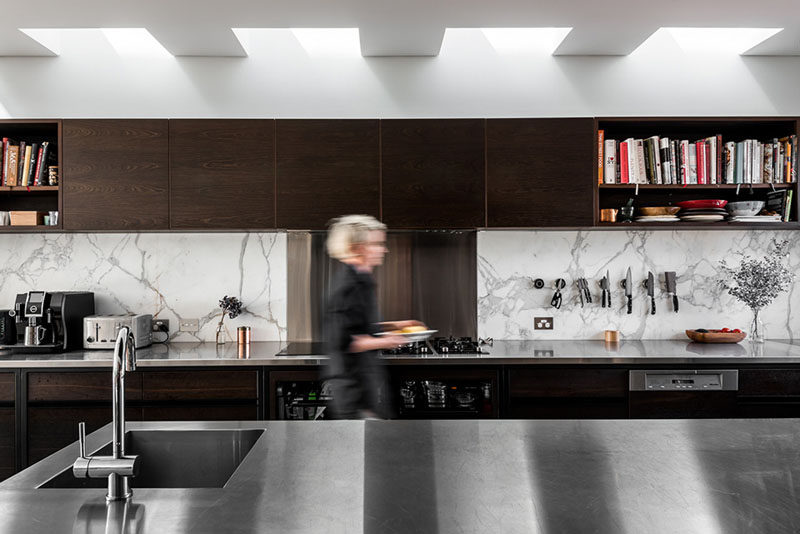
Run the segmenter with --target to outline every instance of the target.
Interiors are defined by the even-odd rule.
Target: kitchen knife
[[[581,278],[582,282],[585,293],[586,301],[591,304],[592,302],[591,291],[590,291],[588,282],[585,278]]]
[[[666,286],[668,296],[672,296],[673,306],[674,312],[678,313],[679,309],[679,303],[678,298],[676,292],[676,272],[665,272],[665,276]]]
[[[632,314],[632,290],[633,288],[631,270],[629,266],[626,277],[622,282],[622,285],[625,291],[625,294],[627,298],[627,314]]]
[[[582,284],[581,279],[576,279],[576,284],[578,288],[578,293],[580,298],[580,302],[582,309],[584,306],[584,293]]]
[[[606,299],[608,308],[611,308],[611,304],[610,279],[610,275],[608,269],[605,278],[605,287]]]
[[[653,273],[649,270],[647,279],[645,282],[645,286],[647,290],[647,293],[650,298],[651,302],[651,311],[650,313],[654,315],[656,312],[655,298],[654,294],[655,286]]]

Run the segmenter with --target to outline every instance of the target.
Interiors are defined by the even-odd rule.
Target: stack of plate
[[[638,222],[646,223],[651,222],[677,222],[681,219],[674,215],[661,215],[659,216],[640,216],[635,219],[637,223]]]
[[[699,208],[693,209],[685,209],[680,212],[680,220],[690,222],[715,222],[722,221],[727,217],[727,212],[725,209],[717,208],[707,208],[705,209]]]
[[[777,214],[775,215],[765,215],[743,216],[730,216],[728,221],[735,222],[750,223],[773,222],[781,222],[781,216]]]

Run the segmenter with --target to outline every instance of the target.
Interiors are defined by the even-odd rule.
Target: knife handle
[[[655,315],[656,313],[656,307],[655,298],[653,297],[651,297],[651,315]]]
[[[679,300],[677,296],[678,295],[673,294],[673,303],[674,311],[677,313],[679,310]]]
[[[633,297],[629,296],[627,298],[627,314],[632,314],[632,298]]]

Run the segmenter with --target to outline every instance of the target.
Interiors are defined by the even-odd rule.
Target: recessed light
[[[119,55],[123,57],[146,57],[150,58],[167,57],[173,57],[145,28],[101,28],[102,32]]]
[[[571,30],[571,27],[536,27],[534,28],[482,28],[481,30],[492,46],[499,52],[544,52],[552,54]]]
[[[735,54],[740,54],[750,49],[781,31],[784,28],[707,28],[685,27],[664,27],[659,30],[668,32],[681,48],[688,52],[701,52],[705,51],[714,52],[727,52]]]

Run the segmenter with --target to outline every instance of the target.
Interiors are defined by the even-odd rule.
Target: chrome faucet
[[[99,478],[108,477],[108,486],[107,501],[124,500],[131,496],[129,477],[134,476],[138,473],[139,463],[138,455],[125,456],[124,376],[126,372],[134,371],[136,366],[135,345],[133,334],[128,326],[122,326],[119,331],[114,349],[112,379],[113,427],[112,456],[87,456],[85,448],[85,422],[79,423],[80,456],[73,465],[73,473],[78,478]]]

